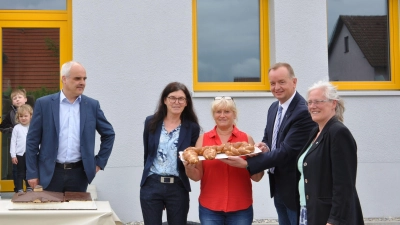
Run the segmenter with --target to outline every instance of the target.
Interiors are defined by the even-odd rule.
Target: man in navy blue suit
[[[245,160],[239,157],[229,157],[225,162],[235,167],[247,168],[251,175],[255,174],[269,168],[270,193],[274,198],[274,202],[277,212],[280,225],[297,225],[299,218],[298,210],[299,206],[298,184],[296,178],[296,158],[306,143],[312,128],[317,125],[311,119],[305,99],[296,91],[297,79],[291,66],[286,63],[277,63],[270,68],[269,73],[269,79],[272,93],[278,100],[271,105],[268,111],[267,122],[262,142],[255,144],[264,152],[256,156]],[[276,134],[276,142],[273,139],[274,128],[278,128]],[[281,115],[278,114],[278,107],[282,107]],[[273,147],[273,143],[277,143]]]
[[[46,190],[50,191],[63,192],[67,191],[86,192],[87,186],[94,178],[97,172],[104,169],[111,153],[114,141],[115,135],[112,125],[106,119],[98,101],[83,95],[87,77],[85,68],[78,62],[71,61],[64,64],[61,69],[61,76],[63,87],[60,92],[39,98],[35,104],[34,111],[27,136],[26,147],[27,180],[32,188],[39,184]],[[94,156],[96,131],[100,134],[101,138],[100,150]]]

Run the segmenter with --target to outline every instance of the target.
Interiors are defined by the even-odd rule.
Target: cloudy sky
[[[234,77],[260,77],[259,28],[259,5],[258,0],[202,0],[197,2],[197,13],[198,55],[198,61],[199,81],[207,82],[232,82]]]
[[[66,0],[0,0],[0,9],[30,9],[49,10],[51,9],[56,10],[65,10],[66,8]]]

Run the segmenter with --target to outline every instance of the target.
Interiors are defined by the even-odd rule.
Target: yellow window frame
[[[3,34],[2,32],[3,28],[60,28],[60,65],[68,61],[72,60],[72,0],[66,0],[67,6],[67,10],[0,10],[0,38],[2,38]],[[14,187],[13,180],[0,180],[1,191],[12,191]],[[2,43],[0,43],[0,52],[3,52]],[[2,74],[2,66],[0,66],[0,74]],[[0,90],[2,90],[2,82],[0,82]],[[2,100],[0,97],[0,103],[2,106]],[[60,78],[60,89],[62,86]],[[0,154],[0,162],[2,156]],[[0,143],[1,145],[1,138]],[[0,171],[1,173],[1,166]]]
[[[388,0],[388,8],[389,38],[389,42],[390,50],[389,48],[390,56],[390,69],[391,81],[374,81],[352,82],[342,82],[344,81],[331,82],[341,90],[400,90],[400,64],[399,31],[399,9],[398,0]]]
[[[260,82],[198,82],[198,68],[197,35],[197,0],[192,0],[192,20],[193,60],[193,87],[194,91],[267,91],[270,87],[268,77],[269,61],[269,28],[268,5],[268,0],[259,0],[260,20]]]

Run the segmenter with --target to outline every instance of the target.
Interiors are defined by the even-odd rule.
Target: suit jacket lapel
[[[285,124],[293,112],[297,105],[299,100],[299,95],[296,91],[296,93],[288,107],[288,108],[283,116],[283,118],[281,122],[277,136],[277,147],[281,141],[278,139],[280,139],[280,135],[285,126]],[[279,104],[277,104],[276,111],[277,113],[277,111]],[[272,134],[271,136],[271,141],[272,139]],[[276,113],[274,114],[276,115]],[[272,131],[273,133],[273,130]]]
[[[54,122],[57,134],[59,134],[60,126],[60,92],[58,93],[53,95],[51,105],[53,117]]]
[[[290,116],[291,116],[297,105],[299,100],[299,95],[296,91],[296,93],[294,97],[288,107],[288,109],[287,109],[280,126],[280,131],[282,130],[285,125],[285,124]],[[279,134],[278,137],[279,139]]]
[[[272,110],[273,113],[270,115],[268,114],[267,122],[268,130],[268,146],[270,146],[272,145],[273,131],[275,123],[276,115],[278,110],[279,104],[279,102],[275,102],[277,103],[273,105],[274,108]],[[268,122],[271,121],[271,123]]]
[[[87,117],[87,100],[85,96],[83,94],[81,97],[80,107],[79,111],[80,109],[80,136],[82,136],[83,131],[85,123],[85,121]]]
[[[163,123],[162,121],[158,123],[155,133],[151,133],[150,131],[149,142],[151,143],[151,147],[149,149],[150,151],[154,151],[156,153],[158,147],[161,134],[162,123]]]
[[[308,152],[307,155],[309,154],[323,141],[324,137],[328,131],[330,126],[337,120],[334,116],[333,118],[330,119],[326,124],[318,137],[315,141],[313,145]],[[315,137],[319,130],[318,127],[315,131],[314,133],[313,131],[312,137]]]
[[[308,155],[317,148],[323,138],[324,133],[321,133],[318,137],[316,141],[313,144],[307,153],[306,156]],[[311,135],[312,139],[308,141],[307,145],[304,148],[305,151],[307,148],[312,142],[317,133],[318,133],[319,129],[317,128],[314,130],[313,130]],[[300,154],[302,154],[301,152]]]
[[[179,136],[177,147],[178,151],[177,152],[179,156],[179,151],[180,147],[183,142],[184,139],[185,141],[185,136],[188,132],[188,123],[182,122],[181,125]]]

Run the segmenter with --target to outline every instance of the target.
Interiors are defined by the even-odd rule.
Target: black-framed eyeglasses
[[[173,96],[169,96],[167,97],[170,103],[176,103],[174,102],[178,101],[178,103],[182,104],[186,102],[186,98],[182,97],[177,98]]]
[[[217,96],[219,97],[215,97],[214,100],[223,100],[221,99],[229,100],[233,100],[233,98],[228,96]]]
[[[320,103],[331,101],[330,99],[325,99],[327,100],[315,100],[311,101],[311,100],[307,102],[307,105],[310,106],[313,104],[316,105],[316,106],[322,104]]]

